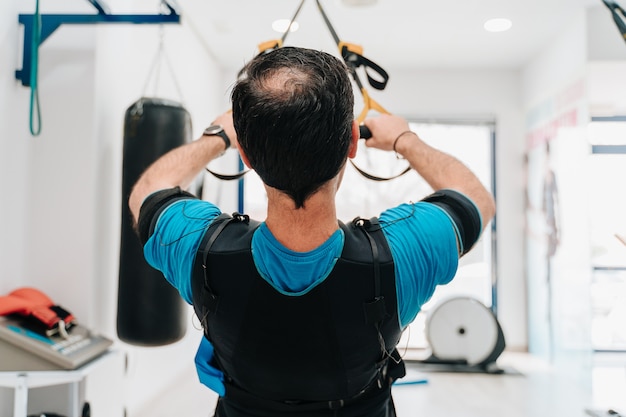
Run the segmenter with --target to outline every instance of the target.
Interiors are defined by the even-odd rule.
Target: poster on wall
[[[526,163],[526,253],[529,324],[529,351],[565,369],[584,370],[591,353],[590,334],[590,321],[591,317],[589,291],[591,280],[589,214],[587,205],[589,186],[587,179],[590,150],[586,134],[587,114],[584,104],[584,80],[577,80],[529,112]],[[572,366],[577,360],[582,366]]]

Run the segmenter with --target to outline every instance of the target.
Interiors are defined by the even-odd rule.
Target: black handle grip
[[[372,137],[372,134],[368,127],[364,125],[360,125],[359,128],[360,134],[360,138],[364,139],[368,139]]]

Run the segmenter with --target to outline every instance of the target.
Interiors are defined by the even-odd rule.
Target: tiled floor
[[[497,375],[458,373],[426,372],[410,364],[405,381],[426,380],[426,384],[400,385],[392,389],[399,417],[419,416],[438,417],[460,416],[467,417],[590,417],[620,417],[607,412],[611,409],[626,413],[626,360],[624,356],[606,357],[596,360],[589,379],[581,383],[567,375],[562,375],[551,366],[529,355],[505,353],[497,362],[502,368],[519,371]],[[138,415],[128,417],[166,417],[175,416],[198,417],[211,417],[217,397],[212,392],[198,384],[194,369],[189,369],[189,375],[172,384],[171,390]]]

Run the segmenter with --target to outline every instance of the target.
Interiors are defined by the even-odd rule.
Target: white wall
[[[160,33],[158,25],[95,25],[61,26],[40,48],[39,82],[42,114],[42,134],[31,138],[28,127],[29,89],[21,86],[14,76],[15,69],[21,66],[21,29],[17,22],[18,12],[32,13],[33,7],[18,0],[11,0],[0,3],[0,87],[0,124],[3,132],[0,145],[0,185],[3,189],[0,210],[3,219],[0,237],[0,293],[4,294],[19,286],[34,286],[44,291],[56,302],[71,310],[81,323],[97,329],[115,340],[120,228],[122,147],[124,112],[142,93],[158,44]],[[182,89],[183,103],[191,113],[194,136],[198,136],[218,112],[224,110],[220,102],[220,74],[215,63],[199,43],[187,24],[164,26],[165,48],[175,69],[175,76]],[[127,398],[121,399],[131,416],[168,388],[166,383],[193,365],[193,356],[201,334],[192,324],[189,314],[188,335],[179,343],[159,348],[136,348],[117,342],[116,347],[128,353],[128,374],[124,381]],[[159,97],[181,100],[164,63],[160,77]],[[120,0],[107,2],[112,10],[127,13],[135,7],[143,13],[149,13],[144,1],[130,2]],[[55,12],[83,12],[67,2],[53,5]]]
[[[586,14],[584,10],[580,10],[565,27],[561,29],[555,39],[546,43],[545,47],[523,68],[522,77],[522,100],[526,111],[536,104],[549,97],[565,85],[581,75],[587,60],[587,37]]]
[[[26,212],[27,193],[23,189],[28,182],[30,170],[30,160],[28,156],[31,145],[28,130],[28,107],[27,90],[18,85],[14,75],[18,62],[18,25],[17,18],[19,1],[2,1],[0,5],[0,124],[3,133],[0,137],[0,186],[3,191],[0,200],[0,215],[3,220],[0,224],[0,291],[4,293],[19,284],[24,273],[26,244],[24,229],[27,217]]]
[[[15,69],[17,45],[17,1],[2,1],[0,5],[0,126],[3,132],[0,136],[0,187],[3,191],[0,200],[0,219],[12,219],[0,221],[0,293],[4,294],[10,289],[16,286],[23,271],[22,257],[24,244],[22,229],[24,221],[25,193],[21,191],[20,181],[15,179],[17,174],[22,174],[22,166],[26,163],[25,152],[27,145],[23,137],[16,137],[16,128],[9,128],[9,121],[13,124],[13,108],[16,104],[13,100],[16,88],[13,73]],[[11,404],[13,396],[12,390],[0,389],[0,404]]]
[[[2,183],[6,193],[2,198],[3,223],[8,229],[0,238],[3,274],[2,289],[7,290],[26,283],[44,287],[52,297],[61,297],[74,306],[88,288],[87,280],[79,280],[70,292],[56,284],[69,278],[92,275],[93,260],[81,238],[90,235],[90,224],[86,215],[94,204],[88,193],[94,190],[80,185],[89,183],[89,176],[83,178],[86,168],[90,162],[89,147],[93,106],[91,96],[75,93],[91,91],[93,83],[93,54],[88,45],[93,43],[93,37],[82,35],[83,41],[75,48],[66,48],[64,44],[71,32],[47,41],[40,55],[40,67],[45,68],[39,75],[43,133],[36,139],[29,134],[29,88],[25,88],[15,79],[14,71],[21,67],[22,45],[22,28],[17,25],[18,2],[2,2],[4,7],[13,9],[2,14],[3,46],[2,72],[0,76],[4,91],[0,98],[3,119],[2,152]],[[86,231],[84,236],[73,235],[77,225]],[[77,313],[88,319],[87,310],[79,307]],[[85,199],[77,198],[80,193],[87,194]],[[65,205],[74,200],[70,210]],[[62,81],[71,80],[71,87]]]

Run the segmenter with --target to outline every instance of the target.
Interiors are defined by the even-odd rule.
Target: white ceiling
[[[524,64],[570,20],[582,8],[593,6],[605,8],[600,0],[378,0],[375,5],[349,6],[356,0],[319,0],[341,40],[360,45],[365,49],[363,55],[384,68],[418,68],[515,69]],[[282,37],[271,29],[271,23],[278,18],[291,19],[301,0],[237,0],[219,1],[197,0],[177,0],[183,17],[203,39],[206,47],[219,61],[224,68],[239,68],[257,53],[257,44]],[[320,49],[337,54],[337,49],[314,0],[306,0],[297,20],[301,29],[288,35],[285,44]],[[500,33],[488,33],[482,27],[487,18],[506,17],[513,21],[512,30]],[[614,25],[607,8],[607,24]]]

